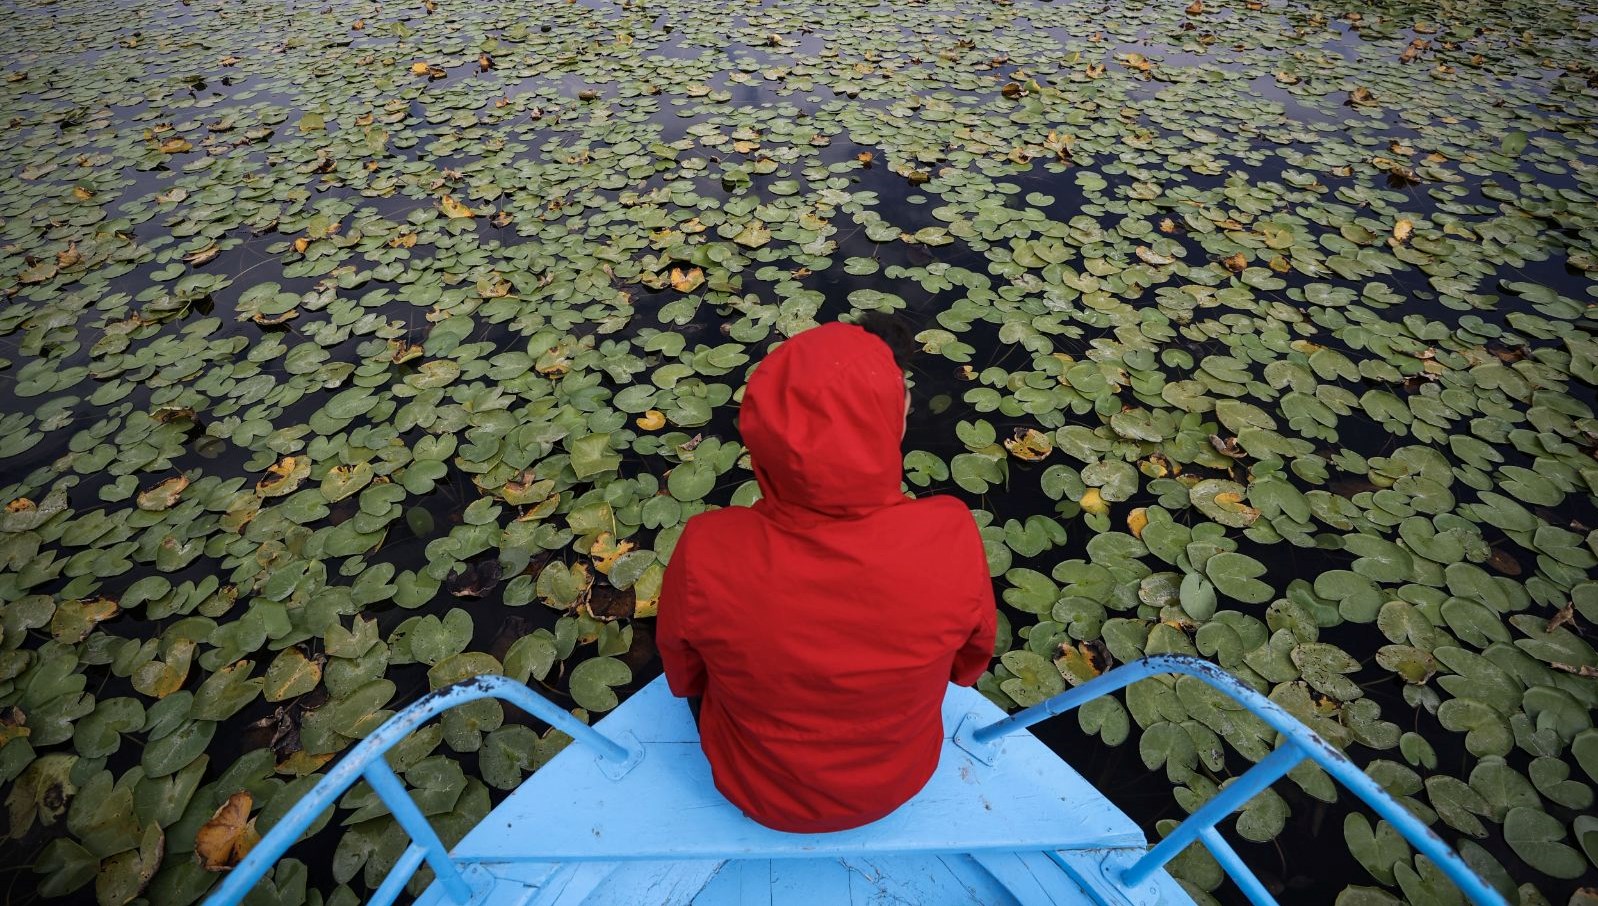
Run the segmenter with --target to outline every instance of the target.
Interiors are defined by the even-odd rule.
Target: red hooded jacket
[[[754,369],[742,401],[739,425],[764,497],[754,505],[710,511],[690,518],[669,561],[659,605],[658,644],[670,687],[679,696],[702,696],[700,735],[718,789],[756,822],[788,832],[827,832],[858,826],[884,817],[919,791],[936,767],[944,732],[940,709],[947,682],[974,684],[991,659],[997,616],[982,542],[970,511],[954,497],[905,498],[901,490],[901,440],[905,401],[903,376],[885,342],[855,325],[831,322],[783,342]]]

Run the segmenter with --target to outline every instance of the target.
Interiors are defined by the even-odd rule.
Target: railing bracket
[[[962,718],[953,737],[953,742],[979,762],[991,766],[1002,751],[1003,743],[1001,737],[991,742],[981,742],[974,736],[975,732],[981,725],[981,717],[975,712],[967,712]]]
[[[603,774],[613,781],[621,779],[633,770],[644,758],[645,748],[632,731],[626,731],[613,739],[627,750],[628,757],[623,761],[612,760],[602,755],[596,758],[596,763]]]

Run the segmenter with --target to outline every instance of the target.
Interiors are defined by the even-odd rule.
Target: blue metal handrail
[[[1230,697],[1285,737],[1287,741],[1210,799],[1122,873],[1121,880],[1130,887],[1148,879],[1195,840],[1202,843],[1255,906],[1276,906],[1277,902],[1221,836],[1214,826],[1308,757],[1388,821],[1421,853],[1433,861],[1476,906],[1509,906],[1504,897],[1477,874],[1453,849],[1342,753],[1280,706],[1212,663],[1192,656],[1159,655],[1126,664],[1043,702],[985,726],[976,726],[973,714],[958,729],[954,742],[983,762],[992,764],[999,739],[1156,674],[1176,673],[1194,677]]]
[[[363,776],[413,841],[369,901],[376,906],[392,903],[424,859],[433,869],[448,903],[466,904],[474,891],[383,755],[421,725],[451,707],[488,697],[508,702],[599,752],[599,768],[614,780],[626,774],[643,759],[644,748],[629,734],[621,742],[606,736],[522,684],[504,676],[482,675],[436,690],[402,710],[357,745],[274,825],[206,900],[206,906],[235,906],[327,807]]]

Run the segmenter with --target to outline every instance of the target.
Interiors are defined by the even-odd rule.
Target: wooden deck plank
[[[971,902],[980,904],[1001,903],[1007,906],[1017,906],[1018,902],[1013,893],[987,870],[971,854],[947,854],[935,857],[954,880],[951,890],[963,889]]]
[[[857,857],[843,860],[850,873],[850,899],[841,901],[857,906],[1016,906],[1016,901],[1001,884],[966,855],[902,855]]]
[[[590,893],[601,884],[616,867],[615,863],[587,862],[573,862],[564,865],[548,879],[529,902],[531,906],[577,906],[587,901]]]
[[[992,767],[975,761],[947,740],[938,770],[920,794],[891,815],[866,827],[830,834],[798,835],[769,830],[746,818],[716,791],[686,708],[657,679],[599,724],[605,732],[652,737],[642,763],[618,782],[599,772],[592,752],[570,746],[513,793],[455,848],[456,857],[485,860],[740,859],[758,857],[854,856],[868,853],[1034,851],[1146,845],[1141,831],[1088,783],[1029,733],[1011,737]],[[944,705],[945,728],[951,733],[968,710],[997,718],[1002,712],[973,690],[951,686]]]
[[[850,904],[850,873],[841,859],[835,858],[781,859],[770,860],[770,906],[813,906],[817,904]]]
[[[1021,906],[1066,906],[1092,901],[1083,890],[1063,868],[1042,852],[1022,853],[974,853],[972,858],[1004,885]]]
[[[613,863],[613,870],[579,902],[596,905],[603,904],[648,904],[652,906],[688,906],[718,873],[725,863],[719,860],[684,860],[668,862],[641,862]]]
[[[769,859],[727,861],[719,871],[692,900],[693,906],[769,906],[771,894]]]

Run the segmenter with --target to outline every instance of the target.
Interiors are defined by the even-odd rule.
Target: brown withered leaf
[[[1562,626],[1575,624],[1574,602],[1568,602],[1548,620],[1544,632],[1551,633]]]
[[[1520,575],[1523,570],[1521,565],[1517,559],[1505,551],[1498,549],[1494,549],[1486,562],[1492,568],[1504,575],[1512,577]]]
[[[1208,439],[1212,447],[1219,453],[1234,459],[1240,459],[1246,457],[1247,453],[1240,447],[1236,437],[1223,438],[1215,434],[1211,434]]]
[[[459,598],[482,598],[494,589],[499,584],[501,577],[501,568],[497,557],[489,557],[467,566],[460,573],[450,575],[445,584],[450,594]]]
[[[1551,668],[1586,678],[1598,678],[1598,667],[1594,667],[1590,665],[1575,665],[1556,661],[1548,663]]]
[[[83,259],[75,241],[69,245],[68,249],[58,252],[56,258],[56,265],[59,270],[65,270],[70,268],[79,263]]]
[[[202,265],[216,258],[220,251],[219,246],[215,243],[210,243],[205,247],[184,257],[184,261],[192,266],[197,266]]]
[[[1524,346],[1511,348],[1497,343],[1491,343],[1486,347],[1488,352],[1506,364],[1512,364],[1525,358],[1528,349]]]
[[[635,616],[638,602],[633,589],[617,589],[606,583],[595,583],[583,605],[583,609],[594,619],[609,621],[631,619]]]
[[[241,790],[232,794],[196,834],[194,851],[196,860],[204,870],[214,872],[226,871],[236,865],[260,839],[248,814],[254,800],[248,791]]]

